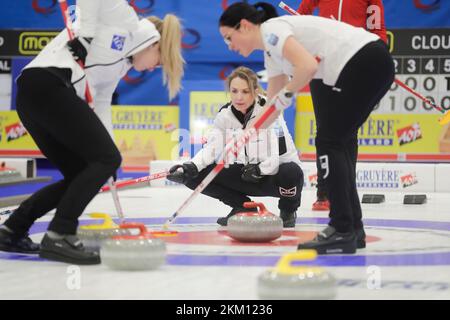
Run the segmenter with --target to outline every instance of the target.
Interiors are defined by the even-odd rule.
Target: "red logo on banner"
[[[228,0],[222,0],[221,4],[222,8],[224,11],[228,8],[229,4],[228,5]],[[236,1],[234,2],[238,2],[240,1]]]
[[[144,80],[144,78],[147,72],[145,71],[143,71],[139,72],[133,69],[130,69],[126,75],[122,78],[127,84],[136,85],[143,82]]]
[[[229,75],[233,70],[239,66],[240,65],[235,65],[231,64],[233,65],[228,65],[222,68],[219,72],[219,78],[222,80],[226,80]]]
[[[196,30],[195,29],[187,28],[188,29],[184,29],[183,33],[182,42],[182,48],[185,49],[194,49],[198,47],[201,39],[201,34]]]
[[[32,7],[35,12],[42,14],[50,14],[54,12],[55,12],[56,8],[55,8],[57,4],[57,0],[33,0],[32,3]],[[43,6],[48,3],[50,4],[47,6]]]
[[[5,129],[7,140],[8,142],[14,140],[18,139],[27,134],[27,132],[24,126],[19,122],[17,122],[17,123],[6,126]]]
[[[144,15],[149,13],[151,12],[155,2],[154,0],[129,0],[129,5],[134,9],[136,13],[140,15]]]
[[[405,188],[413,185],[418,183],[418,181],[415,175],[416,174],[408,174],[404,176],[402,176],[400,177],[403,188]]]
[[[164,125],[164,127],[165,132],[168,132],[166,133],[174,131],[176,129],[176,125],[174,123],[171,123]]]
[[[400,146],[404,144],[412,143],[413,142],[421,138],[422,138],[421,130],[420,127],[419,123],[416,123],[412,125],[398,130],[397,131],[397,135],[399,143]]]
[[[415,7],[421,10],[426,11],[430,11],[438,9],[440,5],[440,0],[432,0],[430,3],[426,4],[423,3],[424,0],[414,0],[414,3]]]
[[[317,181],[318,175],[316,174],[312,174],[314,175],[309,175],[308,179],[311,187],[317,186]]]
[[[227,9],[228,5],[228,0],[222,0],[222,9],[225,10]]]

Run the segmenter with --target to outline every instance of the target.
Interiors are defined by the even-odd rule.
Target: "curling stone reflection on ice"
[[[259,212],[243,212],[235,215],[228,219],[227,229],[229,237],[241,242],[269,242],[279,238],[282,234],[283,228],[283,223],[281,218],[268,211],[262,203],[248,202],[244,203],[244,208],[259,208]]]
[[[124,223],[119,226],[125,229],[139,229],[139,235],[117,236],[103,242],[100,252],[102,263],[113,269],[120,270],[148,270],[155,269],[164,264],[166,260],[166,246],[165,242],[152,236],[147,230],[144,224],[137,223]]]
[[[102,213],[92,213],[89,217],[96,219],[103,219],[103,222],[100,224],[88,225],[80,226],[77,231],[77,236],[82,242],[85,247],[92,250],[99,250],[103,241],[107,239],[111,238],[115,236],[126,235],[131,235],[130,229],[122,229],[116,225],[108,214]]]
[[[332,299],[336,296],[337,290],[336,279],[323,268],[312,266],[291,266],[292,261],[299,261],[314,260],[317,256],[316,250],[300,250],[296,252],[287,254],[280,259],[276,267],[265,272],[258,277],[258,294],[260,299],[306,300],[319,299]]]

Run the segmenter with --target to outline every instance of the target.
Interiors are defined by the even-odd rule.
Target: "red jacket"
[[[382,0],[303,0],[297,10],[300,14],[307,15],[311,15],[315,8],[319,7],[319,16],[323,17],[332,18],[345,22],[357,27],[361,27],[379,36],[383,41],[387,42],[387,38],[384,17],[384,9]],[[374,14],[373,10],[367,13],[367,8],[372,5],[377,5],[380,9],[380,28],[370,29],[367,27],[368,18]]]

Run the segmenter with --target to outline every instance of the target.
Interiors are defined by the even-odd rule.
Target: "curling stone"
[[[125,223],[120,225],[120,229],[139,229],[139,235],[116,236],[103,242],[100,252],[100,256],[103,263],[112,269],[133,271],[136,270],[148,270],[155,269],[164,264],[166,259],[166,245],[164,241],[156,238],[148,231],[144,224],[138,223]]]
[[[280,237],[283,230],[283,223],[281,218],[268,211],[262,203],[251,202],[244,203],[244,208],[259,208],[259,212],[243,212],[235,215],[228,219],[227,229],[229,237],[241,242],[270,242]]]
[[[103,222],[100,224],[88,225],[80,226],[77,231],[77,236],[82,242],[84,246],[89,249],[98,251],[100,249],[102,241],[110,238],[114,236],[126,235],[130,235],[131,233],[129,229],[122,229],[117,226],[113,221],[109,215],[104,213],[93,213],[88,216],[95,219],[103,219]]]
[[[292,266],[291,263],[297,260],[303,261],[308,260],[314,260],[317,256],[316,250],[300,250],[296,252],[287,254],[280,259],[275,268],[267,271],[260,275],[258,279],[258,294],[260,299],[265,299],[302,300],[325,299],[333,299],[336,295],[337,291],[336,280],[333,276],[320,267],[310,266]]]

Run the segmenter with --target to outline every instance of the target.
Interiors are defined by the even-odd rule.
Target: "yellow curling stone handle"
[[[117,228],[117,226],[109,215],[104,213],[92,213],[88,215],[91,216],[89,217],[96,219],[103,219],[103,221],[101,224],[87,225],[79,227],[82,229],[93,230],[99,230]]]
[[[323,268],[310,266],[293,266],[290,264],[294,261],[309,261],[317,259],[317,252],[314,250],[298,250],[297,252],[289,253],[280,258],[278,262],[273,271],[279,274],[290,275],[294,275],[304,273],[302,274],[306,274],[311,272],[316,275],[324,272]]]

